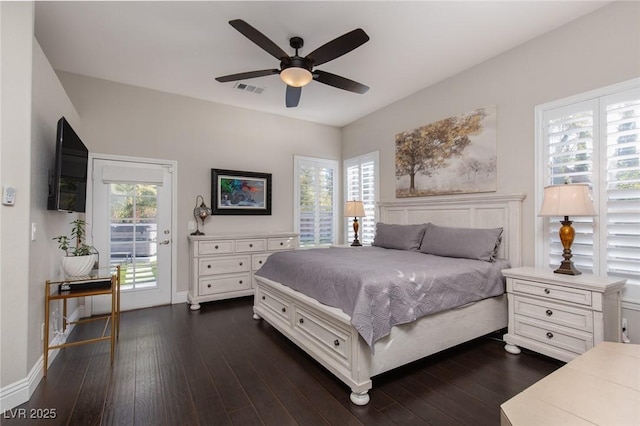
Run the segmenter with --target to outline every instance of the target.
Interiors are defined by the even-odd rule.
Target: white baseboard
[[[31,369],[26,377],[4,387],[0,388],[0,413],[4,413],[21,404],[28,401],[43,377],[44,356],[42,354],[38,360]],[[58,345],[66,342],[67,338],[75,326],[74,324],[70,324],[64,334],[57,334],[51,342],[51,346]],[[79,305],[69,318],[69,321],[75,321],[82,317],[83,310],[83,306]],[[60,349],[50,350],[48,361],[49,367],[55,359]]]
[[[173,295],[171,304],[187,303],[187,299],[188,291],[181,291],[183,292],[178,292]]]

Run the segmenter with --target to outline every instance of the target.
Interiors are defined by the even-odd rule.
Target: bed
[[[254,319],[264,319],[351,388],[350,400],[357,405],[366,405],[369,401],[368,391],[372,388],[372,377],[451,347],[506,327],[508,315],[507,300],[503,290],[499,294],[457,307],[422,316],[410,322],[399,323],[371,338],[363,337],[359,322],[346,313],[352,310],[325,305],[312,297],[270,278],[255,274]],[[442,227],[485,229],[502,228],[500,244],[495,254],[497,258],[506,259],[512,267],[521,265],[521,206],[524,195],[481,194],[483,195],[435,197],[378,203],[379,222],[391,225],[433,224]],[[350,249],[326,248],[335,252]],[[298,283],[304,289],[305,283]]]

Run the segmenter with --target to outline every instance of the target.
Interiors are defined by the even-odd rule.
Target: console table
[[[573,360],[501,405],[501,426],[530,426],[603,425],[640,425],[640,345],[603,342]]]
[[[58,280],[47,280],[45,284],[45,313],[44,336],[44,374],[46,378],[48,367],[48,355],[50,350],[109,340],[111,344],[111,363],[113,364],[115,349],[115,345],[119,332],[120,298],[120,265],[113,268],[106,268],[94,270],[88,276],[74,277],[68,277]],[[50,303],[55,300],[63,300],[63,319],[62,323],[64,332],[69,324],[79,324],[104,319],[105,323],[101,336],[99,337],[53,345],[49,340],[50,318]],[[109,314],[87,318],[69,322],[67,318],[67,300],[72,298],[89,297],[100,295],[111,295],[111,310]],[[108,324],[111,324],[111,330],[107,335]]]

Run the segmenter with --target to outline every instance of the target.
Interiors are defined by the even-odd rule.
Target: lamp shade
[[[544,200],[538,216],[598,216],[594,208],[588,184],[562,184],[548,186],[544,188]]]
[[[311,72],[304,68],[296,67],[290,67],[281,71],[280,76],[281,80],[285,82],[288,85],[294,87],[302,87],[308,84],[313,78]]]
[[[364,210],[363,201],[347,201],[345,205],[344,214],[345,217],[362,217],[366,216]]]

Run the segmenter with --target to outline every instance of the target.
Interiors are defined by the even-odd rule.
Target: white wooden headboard
[[[521,209],[525,194],[476,194],[472,195],[439,196],[425,197],[378,203],[379,215],[379,221],[391,224],[415,224],[431,222],[441,226],[477,228],[503,228],[502,242],[499,251],[499,257],[507,258],[513,267],[521,266],[522,256],[522,228]]]

